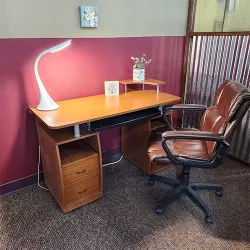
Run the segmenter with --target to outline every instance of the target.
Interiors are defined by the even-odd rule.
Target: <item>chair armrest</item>
[[[167,113],[170,114],[168,113],[172,114],[172,111],[176,111],[180,110],[185,111],[202,111],[204,112],[207,108],[207,107],[203,105],[193,104],[177,104],[172,106],[166,107],[164,107],[162,116],[163,120],[168,126],[171,130],[175,130],[172,126],[168,121],[166,117]]]
[[[218,165],[222,162],[222,158],[225,153],[226,153],[226,149],[230,146],[225,140],[224,136],[217,133],[212,132],[194,131],[167,131],[162,134],[163,141],[162,139],[162,146],[165,152],[172,163],[178,165],[185,163],[183,164],[190,164],[194,166],[201,167],[214,167]],[[166,141],[172,139],[191,139],[198,140],[215,141],[219,143],[218,148],[214,156],[214,158],[210,161],[203,160],[197,159],[188,159],[188,160],[182,157],[174,156],[170,150],[167,146]]]
[[[172,106],[166,107],[165,106],[164,111],[171,111],[178,110],[195,111],[204,111],[208,108],[204,105],[192,104],[177,104]]]
[[[194,131],[167,131],[162,134],[162,138],[167,140],[174,139],[188,139],[201,140],[212,141],[216,141],[221,142],[225,140],[225,138],[224,136],[219,134],[220,133],[210,132],[198,131],[192,130]]]

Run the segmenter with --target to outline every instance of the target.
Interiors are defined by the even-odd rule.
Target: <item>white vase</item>
[[[134,68],[133,71],[133,81],[144,81],[145,79],[145,69],[138,69]]]

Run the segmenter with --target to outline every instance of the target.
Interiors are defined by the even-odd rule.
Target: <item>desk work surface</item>
[[[157,95],[156,91],[152,90],[141,90],[139,91],[132,91],[125,93],[123,93],[118,96],[105,96],[105,94],[75,99],[68,100],[57,102],[60,107],[56,110],[50,111],[40,111],[36,109],[36,106],[29,107],[32,112],[47,125],[50,129],[58,129],[75,125],[89,122],[120,115],[153,107],[164,105],[170,105],[178,103],[180,101],[180,97],[165,93],[161,92]]]

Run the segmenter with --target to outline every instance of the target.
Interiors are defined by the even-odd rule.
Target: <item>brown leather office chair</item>
[[[148,149],[148,154],[152,164],[169,164],[182,165],[182,173],[178,180],[171,179],[167,177],[159,175],[150,175],[149,184],[154,184],[155,180],[167,184],[174,188],[172,192],[163,197],[157,204],[156,213],[163,214],[163,207],[169,204],[174,200],[183,192],[187,195],[206,213],[206,220],[209,224],[213,223],[212,214],[210,210],[197,194],[194,190],[214,190],[217,196],[222,196],[222,186],[217,184],[189,183],[189,172],[191,167],[206,168],[215,168],[222,164],[223,158],[225,155],[232,137],[236,129],[240,124],[243,117],[249,108],[250,104],[250,91],[240,83],[228,80],[221,84],[221,86],[217,89],[214,100],[214,106],[207,108],[203,105],[187,104],[180,104],[165,108],[163,115],[165,118],[165,114],[175,110],[201,111],[205,111],[200,122],[200,130],[175,130],[169,125],[172,131],[167,131],[161,134],[160,138],[151,138]]]

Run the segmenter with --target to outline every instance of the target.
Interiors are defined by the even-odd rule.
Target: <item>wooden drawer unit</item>
[[[98,155],[96,155],[92,157],[85,160],[80,161],[75,163],[73,163],[70,165],[62,168],[63,174],[64,185],[70,185],[75,183],[81,180],[83,180],[99,174],[99,167],[100,169],[99,163],[99,159]]]
[[[65,186],[65,201],[67,204],[68,205],[74,203],[81,202],[79,201],[85,200],[90,197],[101,192],[100,178],[99,174],[88,179],[82,180],[79,182],[72,184],[74,185],[69,186]]]
[[[64,212],[68,212],[80,207],[103,196],[103,186],[102,165],[101,150],[100,146],[99,133],[94,133],[85,129],[81,130],[81,136],[77,138],[73,136],[73,129],[71,128],[56,130],[50,130],[42,123],[37,119],[37,128],[39,140],[41,147],[41,154],[45,179],[45,181],[53,195]]]

